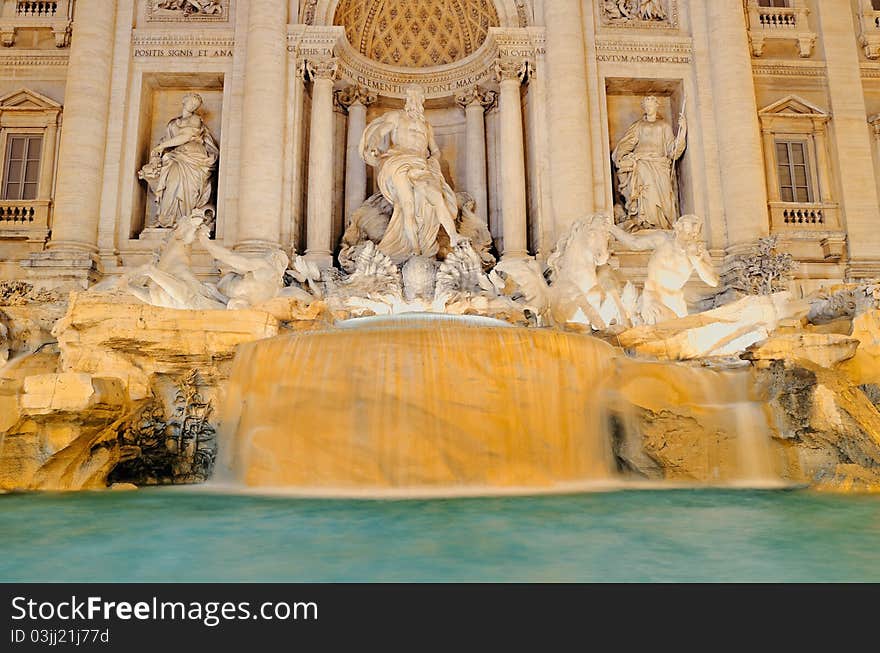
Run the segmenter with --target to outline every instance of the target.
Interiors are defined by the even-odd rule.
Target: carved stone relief
[[[147,9],[147,21],[170,22],[183,20],[196,21],[227,21],[229,17],[229,6],[230,0],[150,0]]]
[[[605,26],[647,29],[658,28],[676,28],[678,24],[678,13],[677,0],[598,0],[601,23]]]

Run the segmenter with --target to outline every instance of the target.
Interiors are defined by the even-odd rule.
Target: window
[[[814,202],[808,159],[807,144],[803,141],[781,141],[776,141],[778,176],[780,191],[780,198],[783,202],[804,203],[810,203]]]
[[[789,0],[758,0],[759,6],[764,7],[787,8],[789,7]],[[879,0],[873,0],[876,2]]]
[[[880,11],[880,0],[871,0],[871,4],[872,8],[876,11]]]
[[[10,134],[7,140],[6,162],[3,179],[2,191],[4,200],[35,200],[38,194],[38,190],[43,139],[41,135],[23,134]]]

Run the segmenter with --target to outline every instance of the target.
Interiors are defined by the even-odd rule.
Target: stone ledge
[[[232,360],[239,344],[276,336],[279,332],[279,320],[267,312],[255,310],[181,310],[160,308],[138,303],[130,297],[114,293],[72,293],[67,313],[56,325],[53,333],[58,339],[61,355],[61,371],[120,378],[135,401],[150,395],[150,377],[156,374],[181,375],[197,367],[211,376],[224,374],[221,368]]]

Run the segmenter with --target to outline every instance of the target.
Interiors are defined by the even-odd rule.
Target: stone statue
[[[152,151],[150,161],[139,171],[139,178],[148,182],[149,186],[155,197],[157,212],[154,224],[147,225],[168,228],[174,227],[179,220],[209,207],[212,194],[211,178],[216,170],[220,148],[197,112],[204,102],[199,94],[189,94],[183,98],[181,115],[170,121],[164,137]]]
[[[476,199],[467,192],[456,192],[458,211],[456,222],[456,229],[461,237],[470,241],[471,246],[480,258],[483,269],[488,271],[496,264],[496,258],[491,252],[493,240],[489,229],[476,213]],[[444,239],[441,243],[440,252],[441,258],[445,259],[447,254],[455,249],[447,245],[449,239]]]
[[[365,203],[354,212],[342,238],[339,259],[340,265],[345,272],[352,273],[355,267],[353,256],[367,240],[379,246],[388,230],[393,212],[393,207],[380,192],[369,198]],[[455,192],[458,207],[455,227],[461,240],[470,240],[471,244],[481,259],[483,268],[488,271],[497,261],[492,253],[493,240],[491,234],[486,226],[475,213],[475,200],[468,192]],[[438,257],[444,259],[453,250],[444,229],[438,232]]]
[[[117,287],[125,290],[147,304],[164,308],[205,310],[226,308],[226,299],[210,286],[200,281],[192,270],[192,246],[196,238],[206,238],[209,231],[202,214],[197,213],[189,217],[179,220],[176,227],[168,236],[154,262],[143,266],[123,275],[117,282]]]
[[[207,230],[202,229],[197,235],[199,241],[211,256],[226,268],[226,272],[217,285],[217,290],[229,299],[227,309],[233,310],[250,308],[272,299],[281,294],[285,286],[284,278],[290,262],[289,257],[280,250],[274,250],[262,255],[246,256],[232,251],[211,240]]]
[[[682,155],[686,147],[687,126],[683,108],[679,120],[678,134],[673,134],[671,125],[658,115],[659,99],[650,95],[643,100],[644,117],[631,125],[614,150],[611,157],[617,169],[618,187],[625,200],[626,226],[633,229],[670,229],[678,213],[675,163]]]
[[[597,330],[605,330],[612,321],[628,326],[629,318],[617,290],[609,292],[600,278],[599,267],[607,265],[610,255],[610,244],[613,221],[609,216],[599,214],[575,222],[568,233],[562,238],[548,260],[550,284],[547,280],[539,262],[530,259],[502,261],[494,270],[513,279],[531,311],[542,317],[542,321],[562,326],[568,323],[588,324]]]
[[[360,152],[366,162],[377,169],[377,182],[382,195],[394,208],[379,249],[399,265],[412,256],[435,256],[439,251],[438,236],[441,226],[445,231],[453,248],[460,239],[455,224],[457,209],[456,195],[443,176],[440,164],[441,153],[424,112],[424,91],[419,85],[408,86],[405,110],[392,111],[373,121],[364,132],[360,144]]]
[[[219,0],[162,0],[155,6],[160,9],[171,11],[181,11],[185,17],[196,14],[207,15],[216,15],[222,13],[223,8]]]
[[[630,234],[615,226],[610,227],[612,235],[624,246],[635,251],[653,250],[647,269],[647,278],[639,304],[639,312],[642,323],[651,325],[688,315],[688,309],[683,290],[685,285],[695,270],[705,283],[712,287],[718,287],[720,279],[714,268],[702,237],[703,220],[694,214],[680,217],[672,231],[654,231],[637,234]]]

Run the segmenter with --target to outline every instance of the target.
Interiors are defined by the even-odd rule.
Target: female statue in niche
[[[139,173],[139,178],[146,181],[154,194],[157,210],[154,222],[148,226],[167,228],[174,227],[178,221],[197,211],[209,208],[212,194],[211,179],[216,168],[219,155],[219,148],[211,133],[197,112],[204,102],[199,94],[188,94],[183,98],[181,115],[171,120],[168,124],[165,136],[151,152],[150,160]]]
[[[618,174],[618,188],[625,201],[625,226],[634,229],[671,229],[678,215],[677,188],[675,176],[675,163],[682,155],[686,147],[687,126],[683,108],[679,120],[678,134],[673,134],[672,126],[658,115],[660,100],[650,95],[641,102],[645,117],[631,125],[612,153],[612,159]]]

